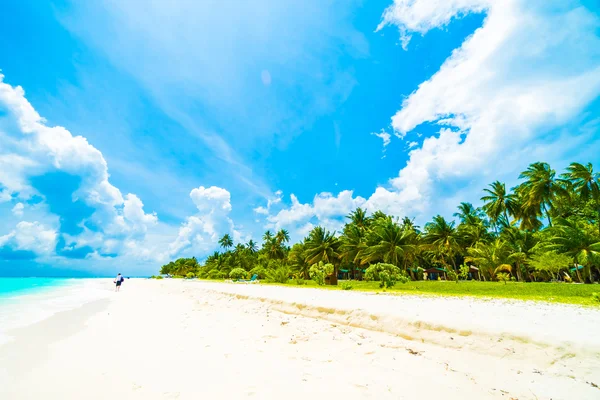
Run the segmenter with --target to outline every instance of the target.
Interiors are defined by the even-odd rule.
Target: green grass
[[[352,281],[352,290],[382,293],[399,294],[454,296],[470,296],[474,297],[542,301],[558,303],[599,306],[599,302],[593,298],[592,293],[600,291],[600,285],[592,285],[557,283],[539,283],[531,282],[527,283],[509,282],[505,283],[495,282],[461,281],[459,283],[447,281],[413,281],[405,284],[397,283],[393,288],[384,290],[379,287],[379,282]],[[286,286],[319,288],[327,290],[342,290],[341,280],[337,286],[318,286],[312,281],[307,281],[305,285],[296,285],[291,281]],[[283,285],[281,284],[265,283],[269,285]]]
[[[448,296],[467,296],[483,298],[492,298],[539,301],[600,307],[600,302],[594,298],[593,293],[600,293],[600,285],[596,284],[541,283],[531,282],[524,283],[514,282],[509,282],[505,284],[501,282],[459,281],[458,283],[450,281],[412,281],[404,284],[398,283],[391,289],[380,289],[379,282],[352,281],[352,291],[359,291],[380,293],[397,294]],[[290,280],[288,284],[272,283],[261,280],[261,285],[269,285],[308,288],[317,288],[325,290],[343,290],[342,285],[343,281],[339,281],[337,286],[318,286],[313,280],[307,280],[302,284],[296,284],[294,280]]]

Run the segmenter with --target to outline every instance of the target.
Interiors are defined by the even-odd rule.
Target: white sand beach
[[[174,280],[130,280],[126,281],[120,293],[111,293],[110,279],[96,282],[108,295],[73,310],[64,311],[42,321],[9,332],[13,340],[0,346],[0,399],[8,399],[299,399],[539,399],[600,399],[600,309],[538,303],[431,297],[399,296],[285,287]]]

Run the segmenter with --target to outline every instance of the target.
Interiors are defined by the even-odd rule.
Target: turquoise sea
[[[73,281],[72,279],[58,278],[0,278],[0,299],[10,297],[38,292],[67,285]]]

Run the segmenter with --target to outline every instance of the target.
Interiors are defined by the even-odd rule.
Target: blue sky
[[[216,238],[230,232],[239,241],[258,240],[266,229],[287,228],[296,240],[318,223],[332,230],[340,228],[344,215],[357,206],[416,218],[421,224],[437,213],[450,217],[459,201],[478,201],[483,187],[497,178],[514,185],[517,176],[530,162],[544,160],[560,170],[570,161],[598,163],[600,71],[600,9],[594,1],[488,0],[255,1],[125,1],[83,2],[62,0],[45,2],[13,2],[3,5],[0,15],[0,214],[0,275],[111,275],[118,269],[133,274],[150,274],[169,258],[194,255],[201,258],[216,248]]]

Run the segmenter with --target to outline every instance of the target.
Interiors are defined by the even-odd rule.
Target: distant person
[[[118,274],[115,279],[114,282],[116,284],[116,288],[115,291],[118,292],[120,291],[120,287],[123,281],[124,281],[124,277],[120,274],[122,273],[118,273]]]

